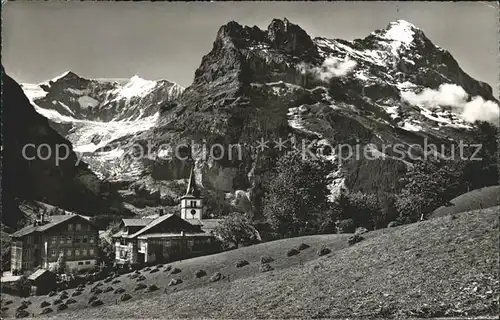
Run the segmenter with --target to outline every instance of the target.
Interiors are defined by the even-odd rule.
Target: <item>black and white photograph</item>
[[[129,1],[2,1],[1,56],[1,318],[112,319],[498,319],[499,311],[500,117],[500,6],[498,1],[445,2],[403,1],[209,1],[205,2]]]

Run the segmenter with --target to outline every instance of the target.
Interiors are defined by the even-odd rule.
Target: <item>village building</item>
[[[193,169],[191,172],[186,193],[181,197],[180,214],[163,214],[162,209],[158,218],[128,219],[123,219],[121,223],[121,230],[112,236],[115,246],[116,263],[121,264],[129,263],[134,264],[165,262],[216,252],[218,248],[215,240],[214,229],[223,220],[219,219],[203,219],[203,205],[201,196],[196,184]]]
[[[82,216],[75,214],[58,215],[46,216],[45,213],[41,213],[34,223],[19,230],[12,234],[11,257],[11,270],[21,271],[33,270],[38,268],[51,270],[57,267],[59,257],[63,256],[68,270],[79,270],[92,268],[97,265],[98,257],[98,229],[92,223]]]

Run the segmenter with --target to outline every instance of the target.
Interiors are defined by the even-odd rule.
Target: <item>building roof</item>
[[[223,220],[224,219],[202,219],[204,220],[196,219],[186,219],[186,221],[187,221],[193,225],[197,225],[201,226],[202,230],[209,232],[216,228]]]
[[[184,233],[184,235],[181,233],[157,233],[149,234],[137,237],[140,239],[160,238],[177,237],[182,237],[180,236],[189,237],[209,237],[210,235],[206,233],[203,232],[199,233]]]
[[[150,218],[140,218],[138,219],[122,219],[122,221],[126,227],[131,226],[143,227],[147,225],[151,222],[155,220],[156,219]]]
[[[38,270],[31,274],[28,278],[30,280],[35,280],[44,274],[51,271],[45,269],[38,269]]]
[[[159,217],[150,222],[149,224],[135,233],[131,235],[128,236],[128,238],[134,238],[141,234],[157,225],[171,217],[175,215],[171,214],[168,214]]]
[[[198,197],[200,196],[200,192],[196,184],[194,172],[194,168],[192,166],[190,173],[190,175],[188,185],[186,192],[186,194],[181,198],[189,198]]]
[[[14,282],[18,281],[21,277],[21,276],[8,275],[10,276],[2,276],[0,280],[2,284],[3,283]]]
[[[54,215],[52,216],[46,216],[47,222],[46,224],[34,226],[32,225],[27,226],[15,232],[10,236],[14,237],[21,237],[30,234],[34,232],[43,232],[53,227],[71,219],[75,217],[82,217],[78,215]]]

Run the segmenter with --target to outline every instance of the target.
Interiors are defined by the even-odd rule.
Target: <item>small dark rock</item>
[[[141,283],[137,285],[134,290],[136,291],[141,290],[147,288],[147,285],[146,285],[142,283]]]
[[[121,288],[117,288],[114,292],[114,294],[120,294],[126,291],[125,289]]]
[[[77,302],[75,299],[69,299],[64,303],[68,304],[66,305],[73,304]]]
[[[236,267],[239,268],[243,267],[250,264],[249,263],[247,260],[241,260],[236,263]]]
[[[168,286],[174,286],[179,284],[183,282],[182,281],[181,279],[173,279],[169,282]]]
[[[24,318],[30,316],[30,313],[25,310],[21,310],[17,312],[16,311],[15,317],[18,318]]]
[[[160,270],[157,268],[155,268],[150,271],[151,274],[154,273],[158,272]]]
[[[172,270],[172,266],[171,265],[167,265],[164,270],[164,272],[167,272]]]
[[[57,305],[62,303],[62,300],[58,299],[57,299],[53,301],[53,305]]]
[[[155,285],[150,285],[147,289],[146,291],[149,292],[153,292],[159,290],[159,288]]]
[[[44,308],[40,314],[42,315],[47,314],[54,312],[53,311],[53,309],[49,308],[45,308],[45,310]]]
[[[112,284],[117,284],[121,282],[120,280],[115,280],[110,283]]]
[[[171,272],[171,274],[177,274],[181,272],[181,269],[177,268],[173,268]]]
[[[265,264],[260,265],[259,270],[261,272],[266,272],[274,270],[274,268],[270,265],[267,263],[263,263]]]
[[[261,264],[267,264],[272,262],[275,260],[272,257],[268,256],[262,256],[260,259]]]
[[[63,303],[63,304],[58,305],[57,310],[60,311],[67,309],[68,307],[67,305]]]
[[[301,243],[298,248],[298,250],[299,250],[301,251],[306,249],[310,247],[310,246],[304,243]]]
[[[362,237],[362,236],[358,234],[355,234],[348,239],[348,243],[349,245],[353,245],[362,241],[363,239],[364,241],[364,237]]]
[[[43,301],[42,303],[41,301],[40,308],[44,308],[50,306],[50,303],[46,301]]]
[[[106,288],[103,292],[105,293],[113,291],[114,289],[114,288],[110,286]]]
[[[287,257],[289,257],[294,256],[299,254],[301,252],[298,250],[293,248],[293,249],[288,250],[287,253]]]
[[[51,297],[56,295],[56,292],[54,291],[52,291],[48,293],[48,297]]]
[[[138,277],[136,281],[137,281],[137,282],[146,280],[146,277],[142,275]]]
[[[126,293],[124,294],[120,297],[120,301],[126,301],[131,299],[133,297],[129,294]]]
[[[81,295],[81,291],[77,291],[73,292],[74,293],[70,296],[75,297]]]
[[[326,255],[332,252],[331,251],[329,248],[325,247],[324,247],[322,248],[318,251],[318,255],[321,256]]]
[[[199,278],[203,277],[207,275],[206,271],[202,270],[198,270],[195,274],[197,278]]]
[[[98,300],[94,300],[90,305],[93,307],[95,307],[103,305],[103,302],[101,300],[97,299]]]
[[[216,282],[222,279],[223,277],[223,275],[219,272],[217,272],[210,277],[210,282]]]

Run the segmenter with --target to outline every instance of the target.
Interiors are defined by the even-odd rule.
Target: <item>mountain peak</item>
[[[57,82],[58,80],[65,79],[71,79],[80,78],[77,74],[69,70],[58,76],[50,80],[50,81]]]
[[[287,18],[281,19],[274,18],[269,25],[267,29],[267,37],[272,46],[276,48],[284,51],[289,54],[300,55],[307,53],[314,55],[317,55],[316,47],[307,32],[297,25],[290,22]]]

